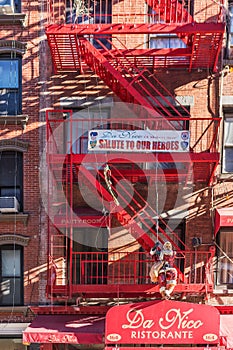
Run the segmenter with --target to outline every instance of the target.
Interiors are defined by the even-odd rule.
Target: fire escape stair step
[[[118,55],[117,66],[115,63],[115,57],[113,53],[111,56],[112,60],[106,59],[103,53],[98,50],[86,39],[82,38],[80,41],[80,45],[83,51],[81,55],[85,60],[87,65],[89,65],[99,76],[118,96],[122,101],[130,103],[138,104],[146,108],[153,110],[157,116],[161,116],[168,117],[172,116],[171,109],[176,116],[189,116],[189,112],[185,109],[151,72],[144,68],[140,70],[135,66],[129,67],[129,64],[125,65],[125,60],[123,60]],[[172,103],[168,100],[167,95],[175,102]],[[183,112],[183,114],[180,112],[179,107]],[[107,54],[110,54],[109,49]]]

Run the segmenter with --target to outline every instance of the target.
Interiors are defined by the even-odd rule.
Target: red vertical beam
[[[70,142],[69,147],[66,148],[70,151],[67,152],[70,154],[68,167],[70,174],[68,174],[69,178],[70,187],[69,192],[69,208],[66,209],[67,210],[69,209],[69,216],[67,221],[66,221],[68,226],[69,224],[70,244],[69,248],[70,250],[70,265],[69,274],[70,272],[69,279],[69,294],[70,298],[72,296],[72,292],[71,287],[73,283],[73,277],[72,273],[73,269],[73,229],[72,225],[73,209],[73,171],[72,167],[73,163],[73,156],[72,158],[73,152],[73,124],[72,111],[69,116],[69,124]],[[68,204],[68,197],[67,199],[67,206]]]
[[[217,44],[218,46],[217,51],[215,55],[215,59],[213,65],[213,70],[215,73],[218,69],[217,65],[220,53],[222,49],[223,33],[219,33],[221,34],[215,34],[217,37],[220,36],[220,40],[218,40]]]

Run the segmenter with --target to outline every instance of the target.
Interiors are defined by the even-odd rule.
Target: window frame
[[[186,48],[187,46],[176,34],[168,33],[164,34],[150,34],[149,37],[149,48],[152,49],[159,49],[176,48]],[[164,42],[164,45],[154,46],[151,45],[152,41],[155,40],[156,42],[157,38],[159,42]],[[173,46],[172,43],[174,42],[177,44]],[[166,44],[168,43],[169,45]]]
[[[7,190],[11,191],[12,188],[12,196],[17,198],[20,206],[20,212],[24,211],[23,210],[24,187],[23,184],[24,171],[24,167],[23,165],[24,161],[23,156],[24,158],[23,152],[22,152],[15,150],[2,150],[0,153],[0,196],[7,197],[9,196],[9,193],[4,195],[4,191]],[[4,160],[7,161],[7,155],[8,153],[9,158],[14,156],[17,161],[16,163],[15,161],[15,168],[13,169],[13,173],[17,172],[18,177],[16,179],[14,174],[11,180],[9,176],[5,176],[4,172],[1,175],[1,168],[3,168],[1,165],[2,157],[4,153],[6,156]]]
[[[226,155],[226,151],[230,149],[232,149],[232,153],[233,151],[233,140],[232,138],[232,143],[226,142],[225,143],[226,134],[227,126],[226,128],[226,123],[228,119],[231,120],[232,124],[232,129],[233,127],[233,106],[232,108],[232,112],[230,111],[225,112],[223,118],[223,122],[222,141],[222,145],[221,164],[221,173],[224,174],[232,174],[233,172],[233,161],[232,164],[232,171],[228,171],[226,168],[227,164]]]
[[[229,34],[230,36],[229,41],[230,47],[232,47],[233,49],[233,2],[230,2],[229,5],[229,10],[228,8],[229,12]]]
[[[18,87],[12,86],[1,87],[0,90],[0,101],[3,105],[5,100],[7,108],[6,109],[2,111],[0,109],[0,119],[2,116],[13,115],[18,115],[22,114],[22,57],[12,52],[13,53],[7,54],[1,54],[0,57],[0,62],[2,61],[17,62],[17,74],[16,74],[18,81],[17,83]],[[2,100],[1,96],[3,96]],[[11,102],[13,101],[14,103]]]
[[[111,109],[106,107],[99,110],[99,106],[89,108],[87,109],[72,108],[72,117],[71,122],[69,116],[64,124],[64,133],[63,131],[64,139],[64,152],[69,155],[72,150],[72,154],[87,154],[88,152],[87,148],[88,132],[90,128],[96,129],[100,123],[99,120],[101,115],[102,122],[105,126],[111,115]],[[82,124],[82,129],[79,129],[81,122]],[[76,121],[81,120],[80,124]],[[70,123],[72,123],[72,129],[70,124]],[[69,145],[72,143],[71,147]],[[85,133],[82,132],[85,131]]]
[[[224,57],[226,60],[231,59],[229,60],[233,59],[233,1],[229,1],[228,8],[228,10],[226,10],[226,41],[224,53]]]
[[[14,292],[15,293],[19,293],[19,302],[17,302],[13,301],[12,303],[4,302],[2,301],[3,297],[1,293],[0,300],[0,305],[3,306],[23,306],[24,304],[24,272],[23,261],[24,263],[23,254],[24,256],[23,247],[20,245],[14,244],[6,244],[0,245],[0,279],[1,283],[3,282],[4,278],[15,279],[15,278],[19,279],[20,289],[16,288]],[[2,252],[5,250],[19,251],[19,254],[20,272],[19,276],[11,275],[7,276],[3,276],[2,271],[3,266],[2,261]]]
[[[232,274],[233,275],[233,264],[225,257],[221,251],[221,250],[227,254],[232,261],[233,257],[233,250],[230,249],[229,251],[225,248],[228,246],[233,242],[232,237],[233,239],[233,228],[231,227],[221,227],[218,234],[217,238],[217,242],[220,248],[222,249],[217,249],[217,253],[216,284],[218,286],[226,286],[233,287],[233,277],[232,278],[232,282],[229,282],[229,278],[226,278],[230,271]],[[224,271],[224,266],[228,266],[227,267]],[[231,252],[231,255],[228,254]]]

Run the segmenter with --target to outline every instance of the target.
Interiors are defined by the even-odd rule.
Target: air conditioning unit
[[[14,0],[0,0],[0,14],[10,14],[14,13]]]
[[[0,212],[3,213],[18,213],[19,211],[19,203],[16,197],[0,197]]]

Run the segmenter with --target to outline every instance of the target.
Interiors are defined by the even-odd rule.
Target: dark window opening
[[[21,152],[13,151],[2,151],[0,154],[0,197],[16,197],[19,203],[19,208],[21,212],[23,209],[23,155]]]
[[[72,284],[107,284],[108,264],[108,250],[107,246],[108,242],[108,232],[107,228],[81,228],[79,229],[75,229],[74,232],[72,246]]]

